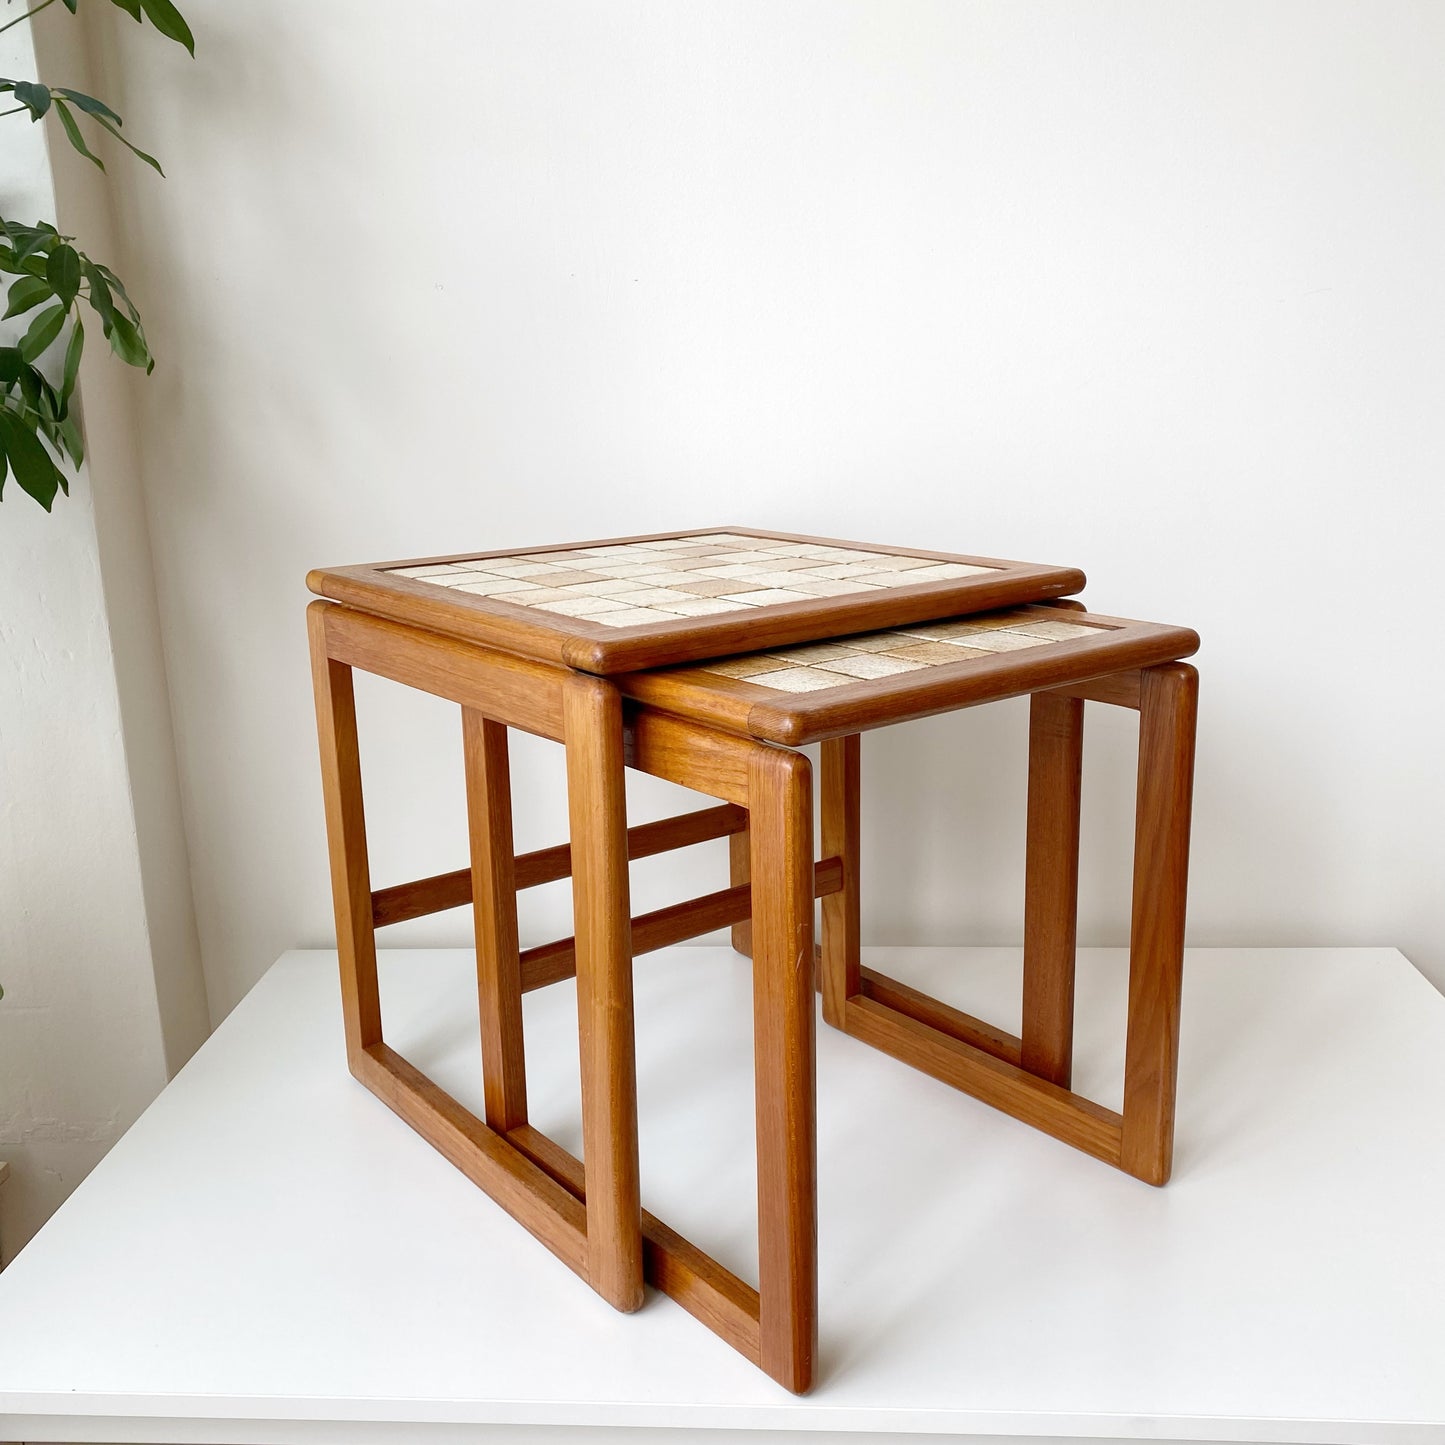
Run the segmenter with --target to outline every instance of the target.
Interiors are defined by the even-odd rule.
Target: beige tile
[[[729,600],[739,601],[754,607],[781,605],[788,603],[817,600],[808,594],[784,589],[759,589],[729,595]]]
[[[856,635],[840,639],[840,643],[846,644],[852,652],[883,652],[893,650],[908,643],[912,638],[900,631],[889,631]]]
[[[880,653],[869,653],[822,663],[820,667],[857,679],[876,679],[918,670],[926,666],[923,662],[906,659]]]
[[[945,664],[963,661],[970,656],[989,655],[980,650],[946,642],[915,641],[903,646],[875,656],[916,661],[932,664]]]
[[[710,578],[700,578],[688,582],[677,584],[677,590],[699,597],[708,598],[721,596],[737,591],[737,583],[733,580]]]
[[[667,611],[682,616],[702,616],[747,610],[743,603],[718,598],[692,597],[690,600],[665,604]]]
[[[883,571],[898,571],[911,570],[930,565],[931,559],[887,554],[875,554],[874,559],[876,570]]]
[[[613,579],[566,584],[566,590],[572,595],[608,596],[625,593],[637,590],[637,583],[631,579]]]
[[[599,582],[609,580],[600,573],[591,572],[569,568],[548,568],[534,574],[529,574],[529,579],[541,585],[550,584],[560,586],[588,582]]]
[[[916,636],[936,639],[963,637],[1014,626],[1023,615],[1014,609],[1001,613],[985,614],[915,626],[904,626],[894,630]]]
[[[696,600],[693,595],[682,591],[659,587],[649,587],[625,595],[629,605],[642,606],[669,606],[674,603]]]
[[[530,591],[524,594],[512,594],[529,606],[540,606],[546,603],[578,600],[577,594],[565,589],[542,587],[535,591]]]
[[[912,570],[909,575],[909,584],[960,579],[971,576],[988,574],[996,569],[968,564],[944,563],[929,565]]]
[[[774,588],[793,588],[809,580],[809,570],[782,571],[766,571],[748,579],[757,584]],[[822,579],[827,581],[832,579]]]
[[[840,579],[812,578],[804,573],[799,573],[796,580],[788,584],[795,590],[814,596],[836,596],[877,591],[876,584],[852,579]]]
[[[773,657],[787,664],[800,665],[812,665],[831,659],[856,655],[846,644],[826,642],[789,647],[766,655]]]
[[[844,684],[844,679],[807,667],[794,667],[772,672],[749,680],[774,690],[795,693],[816,691]]]
[[[787,664],[774,657],[763,655],[749,655],[709,663],[697,670],[734,678],[747,678],[760,674],[779,671]]]
[[[660,622],[676,621],[676,617],[659,609],[637,608],[628,607],[623,610],[600,615],[594,619],[609,626],[620,627],[628,627]]]
[[[1059,620],[1030,620],[1016,623],[1012,630],[1031,636],[1059,640],[1106,636],[1109,629]]]
[[[485,570],[492,575],[529,578],[539,574],[550,574],[558,570],[548,564],[529,562],[523,562],[511,559],[500,559],[487,563]]]
[[[967,639],[966,645],[989,652],[1002,652],[1048,645],[1047,640],[1028,636],[1019,633],[998,629],[981,632]]]
[[[626,605],[611,598],[601,597],[591,597],[539,604],[540,609],[565,616],[584,618],[599,617],[605,614],[625,610]],[[532,605],[529,599],[528,605]]]
[[[840,563],[826,563],[815,569],[818,577],[833,580],[842,580],[863,575],[878,575],[878,569],[870,562],[851,561]]]
[[[430,580],[436,577],[451,575],[464,570],[454,564],[432,564],[415,567],[408,567],[388,569],[391,574],[415,579]]]
[[[540,590],[531,583],[523,579],[507,578],[480,578],[476,581],[456,584],[456,590],[464,591],[483,596],[502,596],[512,593]]]
[[[667,571],[653,574],[638,580],[654,587],[679,587],[694,580],[693,572],[687,571]]]

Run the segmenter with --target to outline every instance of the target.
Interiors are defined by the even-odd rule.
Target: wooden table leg
[[[1084,701],[1045,692],[1032,695],[1030,715],[1021,1067],[1063,1088],[1070,1087],[1073,1045],[1079,843]]]
[[[364,1067],[365,1049],[380,1042],[382,1034],[374,927],[352,672],[350,667],[331,658],[328,651],[325,622],[328,603],[311,603],[307,614],[337,938],[346,1046],[349,1066],[355,1075]]]
[[[750,840],[749,831],[745,829],[729,837],[729,881],[731,887],[738,887],[751,882]],[[751,918],[733,925],[730,931],[732,949],[751,959],[753,951]]]
[[[1198,685],[1197,671],[1186,663],[1172,663],[1141,671],[1140,736],[1121,1167],[1150,1183],[1162,1186],[1171,1174]]]
[[[753,877],[766,883],[753,891],[755,1075],[758,1166],[761,1365],[765,1371],[789,1389],[800,1393],[811,1387],[817,1344],[816,1122],[811,778],[808,760],[800,754],[760,748],[748,761]]]
[[[861,737],[854,734],[822,742],[820,780],[820,844],[822,857],[838,857],[844,865],[843,887],[839,892],[823,897],[822,906],[821,976],[823,1018],[833,1027],[844,1029],[846,1001],[859,993],[861,985],[860,890],[859,882]]]
[[[619,1310],[635,1310],[644,1302],[630,922],[622,715],[619,693],[601,679],[578,674],[568,678],[563,691],[563,727],[567,762],[580,1046],[589,1274],[594,1288]]]
[[[462,713],[483,1076],[486,1124],[502,1133],[528,1122],[522,1015],[522,981],[518,939],[514,853],[507,731],[504,725],[488,719],[475,709],[463,707]]]

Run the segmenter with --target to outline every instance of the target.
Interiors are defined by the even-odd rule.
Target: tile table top
[[[322,596],[402,622],[588,671],[614,673],[795,643],[838,634],[1066,595],[1083,587],[1085,577],[1076,569],[729,527],[313,571],[307,585]]]
[[[622,691],[664,711],[778,743],[796,745],[1054,686],[1061,686],[1190,656],[1199,648],[1199,636],[1188,628],[1121,619],[1048,605],[1031,605],[831,638],[825,642],[771,649],[620,678]]]

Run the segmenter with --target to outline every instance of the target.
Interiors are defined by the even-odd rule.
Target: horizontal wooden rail
[[[1140,710],[1141,686],[1141,675],[1137,669],[1112,674],[1082,682],[1057,687],[1047,690],[1063,696],[1113,705],[1136,710]]]
[[[1014,1066],[1020,1066],[1022,1046],[1020,1038],[865,966],[860,973],[861,995],[946,1035]]]
[[[390,1047],[382,1043],[371,1045],[355,1062],[353,1072],[366,1086],[568,1266],[584,1278],[588,1279],[585,1210],[576,1197],[506,1136],[492,1130]]]
[[[751,914],[751,886],[745,884],[664,908],[632,919],[632,954],[636,956],[676,944],[684,940],[746,920]],[[531,991],[575,976],[575,939],[571,937],[524,950],[521,954],[523,991]],[[843,883],[843,864],[837,857],[817,862],[814,869],[814,897],[822,897],[840,890]]]
[[[641,1216],[645,1278],[756,1364],[760,1364],[760,1300],[756,1290],[644,1209]],[[582,1163],[555,1142],[527,1124],[510,1130],[506,1138],[579,1201],[585,1200],[585,1175]]]
[[[872,998],[854,997],[847,1001],[843,1031],[948,1084],[1112,1165],[1121,1163],[1122,1116],[1074,1094]]]
[[[742,832],[748,825],[747,811],[736,804],[726,804],[636,826],[628,830],[628,859],[643,858]],[[380,889],[372,894],[373,925],[378,928],[472,903],[472,871],[468,868]],[[571,876],[571,845],[564,844],[518,856],[514,864],[516,887],[520,891]]]

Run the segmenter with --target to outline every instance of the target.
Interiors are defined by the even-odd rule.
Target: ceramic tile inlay
[[[640,542],[393,568],[389,572],[437,586],[611,627],[626,627],[815,600],[819,598],[941,582],[994,571],[990,567],[817,544],[723,533]]]
[[[1020,650],[1106,634],[1110,629],[1042,614],[1039,610],[1022,608],[802,645],[714,661],[687,670],[691,673],[741,679],[752,685],[790,693],[812,692]]]

